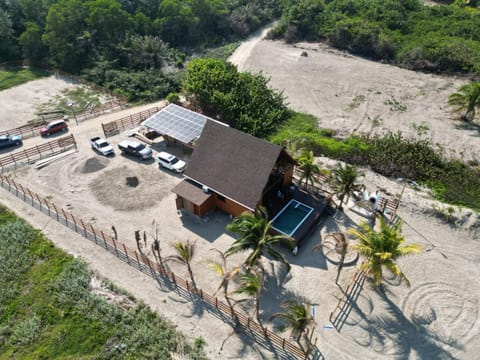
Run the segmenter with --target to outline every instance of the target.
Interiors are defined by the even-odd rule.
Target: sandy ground
[[[451,109],[447,104],[448,95],[456,91],[465,81],[459,78],[433,75],[414,72],[352,56],[320,44],[303,43],[291,45],[276,41],[261,40],[257,37],[239,47],[229,60],[238,66],[241,71],[260,72],[271,79],[270,84],[272,88],[282,91],[291,107],[296,110],[314,115],[318,118],[320,126],[337,130],[342,136],[353,132],[369,134],[401,131],[405,136],[427,138],[443,147],[446,155],[480,160],[480,145],[478,129],[464,127],[461,122],[455,120],[458,116],[451,113]],[[308,56],[300,56],[304,50]]]
[[[40,106],[47,104],[58,96],[62,95],[63,91],[72,89],[79,86],[81,86],[59,75],[52,75],[52,76],[35,80],[0,92],[0,102],[2,106],[2,110],[0,113],[0,130],[6,130],[25,125],[28,121],[36,118],[35,114]]]
[[[288,276],[279,265],[268,260],[264,262],[268,274],[261,302],[263,320],[268,327],[273,327],[268,317],[279,310],[281,301],[299,296],[315,308],[315,337],[321,353],[328,359],[474,359],[480,350],[480,290],[478,284],[480,273],[480,237],[477,216],[467,210],[456,210],[455,217],[458,221],[451,225],[443,223],[431,215],[434,206],[443,206],[428,199],[428,193],[406,187],[399,212],[405,223],[403,227],[407,242],[422,244],[425,248],[421,254],[403,259],[399,263],[411,282],[410,289],[387,275],[385,292],[375,291],[367,281],[348,309],[346,319],[335,329],[331,327],[328,318],[355,272],[355,266],[344,268],[340,280],[341,287],[335,285],[336,266],[329,263],[321,253],[313,253],[311,248],[329,233],[343,230],[365,220],[365,211],[347,206],[344,215],[340,213],[324,220],[302,248],[298,256],[284,252],[293,267]],[[163,255],[173,254],[170,242],[188,239],[196,243],[196,254],[192,265],[198,286],[211,293],[216,291],[221,279],[209,268],[208,261],[216,258],[213,248],[225,251],[234,239],[224,231],[229,217],[219,212],[211,216],[207,223],[189,216],[180,217],[175,210],[174,194],[169,191],[182,177],[160,169],[154,162],[142,163],[118,154],[107,159],[93,153],[88,144],[88,138],[100,133],[100,124],[153,106],[153,104],[99,117],[70,127],[79,145],[79,151],[40,170],[28,167],[10,173],[19,182],[41,195],[50,197],[52,201],[106,231],[114,224],[121,240],[134,247],[134,231],[138,229],[153,233],[152,222],[156,222]],[[132,293],[177,325],[178,329],[193,339],[201,337],[205,340],[207,355],[213,359],[271,359],[277,357],[243,335],[232,335],[232,329],[198,304],[193,304],[161,287],[155,282],[42,214],[0,188],[0,201],[41,230],[60,247],[83,258],[98,272]],[[402,192],[403,185],[367,171],[364,181],[370,192],[382,187],[395,195]],[[278,43],[258,41],[250,50],[253,56],[266,42],[265,52],[300,51]],[[188,277],[184,267],[171,262],[170,267],[181,276]],[[246,255],[240,254],[229,259],[230,267],[240,264]],[[23,146],[27,148],[45,140],[31,137]],[[173,146],[167,149],[188,161],[188,157]],[[123,134],[110,139],[114,146],[127,135]],[[350,58],[353,67],[360,60],[341,56],[339,62]],[[304,107],[313,106],[310,98],[306,97]],[[253,307],[247,304],[244,310],[252,315]],[[163,148],[163,143],[154,144],[155,152]],[[0,91],[0,105],[7,103]],[[329,159],[319,159],[329,165]]]

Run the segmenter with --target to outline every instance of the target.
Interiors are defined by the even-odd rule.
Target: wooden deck
[[[299,247],[302,241],[309,236],[316,226],[327,208],[328,201],[326,197],[319,195],[308,193],[296,187],[292,192],[290,189],[280,189],[283,195],[283,196],[272,195],[268,198],[266,203],[270,219],[272,219],[287,205],[289,201],[293,199],[298,201],[313,208],[314,210],[295,232],[292,236]]]

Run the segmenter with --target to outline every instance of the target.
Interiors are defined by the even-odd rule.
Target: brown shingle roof
[[[208,120],[195,147],[195,148],[184,175],[253,210],[261,198],[263,190],[267,183],[270,174],[281,152],[280,147],[237,130]]]
[[[194,204],[200,206],[206,201],[207,201],[211,194],[207,194],[199,187],[187,180],[183,180],[172,189],[172,192],[188,200]]]

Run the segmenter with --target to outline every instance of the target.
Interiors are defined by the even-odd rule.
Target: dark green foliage
[[[288,117],[287,107],[283,104],[283,95],[269,88],[267,79],[261,74],[240,73],[231,63],[215,59],[195,59],[188,64],[186,78],[183,84],[184,90],[188,97],[206,113],[217,118],[242,131],[258,137],[266,137],[280,124]]]
[[[171,359],[170,352],[178,352],[190,358],[205,359],[201,346],[192,346],[185,342],[183,336],[177,333],[173,326],[161,319],[143,304],[138,304],[128,310],[124,310],[91,293],[89,287],[92,274],[81,260],[75,259],[57,249],[38,232],[18,219],[4,208],[0,206],[0,290],[0,359],[36,359],[73,358],[118,359],[148,358]]]
[[[335,47],[366,57],[393,62],[412,69],[440,72],[475,72],[480,70],[480,18],[477,11],[456,5],[425,6],[420,0],[334,0],[330,1],[314,0],[301,0],[284,8],[281,22],[272,33],[273,37],[283,36],[286,41],[311,40],[326,40]]]
[[[167,74],[180,72],[184,65],[188,53],[193,54],[205,53],[212,47],[217,49],[217,56],[224,58],[235,48],[231,45],[280,15],[280,5],[274,0],[52,0],[0,1],[0,62],[12,60],[25,60],[31,65],[54,68],[76,74],[87,74],[89,80],[123,94],[133,101],[152,101],[164,96],[169,92],[179,91],[177,76]]]

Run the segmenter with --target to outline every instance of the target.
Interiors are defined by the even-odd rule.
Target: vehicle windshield
[[[172,165],[177,163],[179,160],[178,158],[174,157],[171,161],[171,163]]]
[[[98,143],[98,147],[103,148],[103,147],[107,147],[109,145],[108,142],[104,141],[105,142],[100,142]]]
[[[144,149],[145,147],[145,145],[143,144],[139,144],[134,148],[138,151],[140,151]]]

